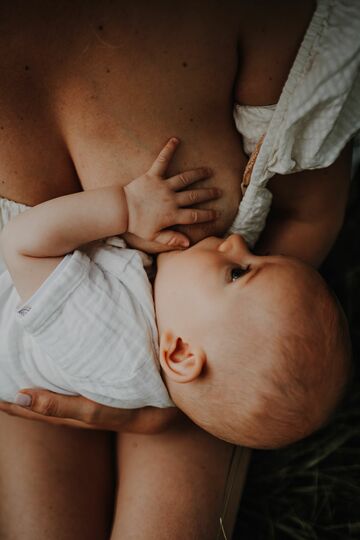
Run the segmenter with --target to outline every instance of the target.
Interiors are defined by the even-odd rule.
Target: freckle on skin
[[[103,25],[99,25],[98,28],[99,31],[102,31],[103,29]]]
[[[30,65],[25,65],[25,71],[28,71],[30,69],[29,66]]]
[[[188,65],[188,63],[184,61],[183,63],[182,61],[182,66],[185,67],[189,66]]]
[[[194,122],[192,121],[194,120],[191,116],[190,121],[190,122]]]
[[[110,73],[110,69],[108,67],[106,70],[107,73]]]

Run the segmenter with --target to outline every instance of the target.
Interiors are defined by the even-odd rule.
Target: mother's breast
[[[240,136],[236,131],[232,114],[233,103],[232,90],[237,68],[236,45],[236,33],[224,33],[224,37],[219,39],[219,33],[210,40],[207,34],[195,40],[193,36],[183,36],[177,42],[163,36],[162,47],[168,53],[160,55],[155,38],[147,37],[148,42],[138,47],[129,37],[129,43],[121,49],[99,49],[96,45],[88,48],[85,56],[63,78],[57,96],[60,124],[64,139],[84,189],[115,183],[124,185],[147,170],[168,138],[176,135],[182,142],[168,171],[169,175],[204,165],[212,168],[215,174],[203,184],[222,187],[223,197],[214,206],[223,214],[213,232],[220,233],[231,224],[240,200],[240,183],[246,161]],[[130,50],[129,55],[124,55],[124,50]],[[203,206],[214,207],[213,202]]]
[[[212,167],[215,175],[204,184],[222,186],[224,195],[216,204],[223,214],[221,229],[230,223],[236,211],[240,196],[240,181],[245,162],[240,139],[235,129],[232,117],[232,90],[237,68],[237,52],[238,24],[231,1],[221,6],[215,1],[208,2],[205,10],[202,4],[183,0],[172,3],[171,10],[153,9],[153,4],[120,2],[103,5],[93,3],[81,11],[67,3],[54,15],[50,8],[46,16],[31,19],[31,28],[24,34],[26,20],[20,21],[15,16],[0,38],[0,51],[5,50],[10,36],[15,36],[22,49],[14,45],[11,55],[3,55],[0,65],[8,75],[8,83],[0,88],[1,116],[4,120],[4,129],[0,133],[0,188],[3,195],[29,204],[80,189],[119,183],[123,185],[146,170],[166,140],[173,135],[180,137],[182,144],[169,170],[169,174],[204,165]]]
[[[1,53],[3,49],[0,38],[0,71],[7,76],[0,79],[0,196],[30,205],[37,204],[45,200],[70,193],[81,189],[74,167],[54,116],[48,94],[48,89],[35,61],[27,60],[16,55],[12,58],[4,57]]]
[[[222,188],[223,194],[218,201],[202,205],[220,210],[222,216],[215,229],[211,228],[212,234],[224,232],[231,224],[237,210],[241,194],[240,187],[242,176],[247,160],[242,148],[242,141],[235,128],[231,113],[230,96],[204,96],[202,100],[188,99],[186,103],[164,93],[160,98],[155,88],[151,102],[144,96],[126,106],[127,98],[123,101],[119,98],[115,103],[107,99],[105,93],[93,94],[79,85],[78,92],[73,91],[64,120],[64,129],[66,144],[84,190],[111,184],[125,185],[138,176],[146,172],[165,143],[172,136],[180,137],[181,143],[168,170],[168,176],[206,165],[214,171],[212,177],[201,182],[204,186],[216,186]]]

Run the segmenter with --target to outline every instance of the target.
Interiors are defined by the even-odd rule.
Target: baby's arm
[[[127,227],[127,207],[124,190],[114,186],[73,194],[51,200],[30,209],[12,220],[3,230],[1,237],[1,245],[5,261],[21,299],[25,301],[34,293],[67,253],[84,244],[109,235],[121,234]]]
[[[215,198],[219,195],[215,189],[202,189],[185,191],[179,191],[192,183],[211,175],[210,171],[202,168],[184,173],[165,180],[164,175],[178,144],[178,139],[171,139],[163,149],[147,173],[131,182],[125,187],[113,186],[76,193],[51,200],[32,208],[13,219],[3,230],[1,237],[1,245],[5,261],[22,301],[27,300],[38,288],[59,263],[64,255],[85,244],[106,237],[123,234],[127,231],[147,240],[154,240],[163,234],[162,229],[177,224],[187,224],[212,220],[216,217],[214,211],[189,208],[182,208],[193,204],[195,192],[197,203]],[[172,247],[186,244],[186,237],[174,231],[165,231]]]
[[[351,144],[349,144],[332,165],[324,169],[305,171],[289,175],[273,177],[268,186],[273,194],[273,205],[267,221],[266,227],[256,247],[258,253],[283,254],[297,257],[313,266],[317,267],[322,263],[332,246],[342,225],[344,216],[350,180],[351,162]]]

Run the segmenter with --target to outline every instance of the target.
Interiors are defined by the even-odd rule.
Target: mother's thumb
[[[64,417],[60,412],[57,400],[57,395],[51,392],[46,391],[26,390],[18,393],[15,398],[15,404],[25,407],[32,410],[32,411],[46,416],[59,417]]]

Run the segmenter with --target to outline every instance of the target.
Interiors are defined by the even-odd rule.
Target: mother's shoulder
[[[241,5],[241,11],[239,35],[239,67],[235,90],[235,98],[238,103],[250,105],[269,105],[277,102],[310,22],[316,8],[316,2],[312,0],[296,0],[292,1],[276,0],[270,2],[261,0],[255,1],[245,0]]]

